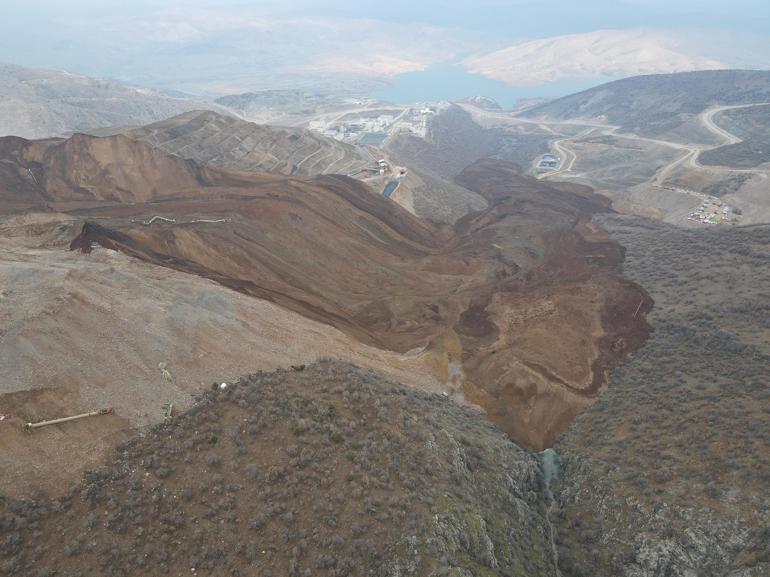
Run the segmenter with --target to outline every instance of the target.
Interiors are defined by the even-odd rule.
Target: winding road
[[[697,160],[703,151],[726,145],[740,143],[741,139],[718,125],[715,120],[715,116],[722,111],[768,105],[768,101],[737,105],[719,105],[704,110],[698,116],[700,123],[724,142],[714,146],[708,146],[677,142],[640,136],[636,134],[620,132],[622,127],[588,120],[571,120],[559,121],[523,118],[502,111],[497,112],[478,109],[468,103],[460,106],[482,125],[513,125],[530,124],[557,135],[556,139],[550,142],[551,150],[561,158],[558,169],[538,174],[537,170],[540,158],[536,159],[532,166],[532,171],[538,179],[549,179],[555,177],[579,176],[575,169],[579,154],[568,145],[578,141],[594,131],[601,135],[659,145],[678,151],[670,162],[658,170],[648,183],[652,187],[704,200],[711,198],[707,193],[666,183],[677,169],[685,165],[694,170],[699,171],[730,173],[746,173],[770,175],[770,169],[754,168],[736,168],[714,165],[703,165]],[[559,127],[577,127],[585,129],[573,136],[562,134],[558,135]]]
[[[702,124],[710,131],[725,140],[725,144],[735,144],[741,142],[741,140],[726,130],[718,126],[714,121],[714,116],[721,111],[737,108],[724,106],[705,110],[699,117]]]
[[[721,170],[735,172],[763,173],[768,174],[770,170],[755,168],[736,168],[711,165],[703,165],[699,162],[698,158],[703,150],[709,150],[727,145],[738,144],[743,140],[716,124],[714,117],[719,113],[727,110],[731,110],[770,105],[770,101],[769,102],[756,103],[739,105],[719,106],[708,109],[699,115],[699,119],[703,126],[713,133],[724,140],[723,144],[706,149],[700,149],[691,162],[693,167],[711,170]]]
[[[572,171],[578,155],[573,151],[562,144],[566,141],[585,137],[588,134],[597,129],[594,127],[589,127],[578,135],[571,138],[564,138],[558,139],[552,142],[552,146],[555,152],[559,155],[560,161],[560,165],[556,170],[540,174],[535,178],[542,179],[548,176],[552,176]]]
[[[737,168],[714,165],[703,166],[698,159],[702,151],[742,142],[738,137],[716,124],[714,117],[722,111],[769,105],[768,101],[741,105],[728,105],[713,107],[702,112],[698,117],[702,125],[721,139],[723,143],[713,147],[705,147],[640,136],[632,133],[621,133],[619,126],[586,123],[587,130],[573,137],[565,137],[552,142],[552,148],[563,158],[559,169],[538,175],[539,179],[547,178],[572,171],[578,155],[563,145],[566,142],[579,140],[600,126],[605,129],[603,134],[608,136],[651,143],[681,150],[683,153],[658,171],[651,184],[657,187],[702,197],[708,196],[696,191],[669,186],[664,184],[675,169],[686,163],[692,168],[725,172],[769,173],[769,170],[754,168]],[[578,122],[553,122],[537,121],[537,124],[559,124],[584,125]]]
[[[699,116],[700,120],[707,129],[724,139],[726,144],[736,144],[742,142],[742,140],[726,130],[718,126],[714,121],[714,116],[719,113],[727,110],[731,110],[770,105],[770,102],[765,102],[761,103],[757,103],[738,105],[719,106],[708,109]]]

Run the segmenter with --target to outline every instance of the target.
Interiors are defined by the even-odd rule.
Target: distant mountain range
[[[225,112],[226,108],[204,99],[192,96],[131,87],[109,80],[93,78],[66,72],[32,69],[6,64],[0,64],[0,136],[11,135],[27,138],[43,138],[110,126],[137,126],[157,121],[188,111],[203,108]]]
[[[469,71],[516,86],[537,85],[564,79],[617,78],[636,74],[669,73],[697,69],[719,69],[727,67],[723,62],[701,55],[699,50],[682,46],[679,38],[674,34],[662,31],[623,29],[610,29],[544,38],[520,43],[484,55],[466,59],[464,63]]]
[[[89,132],[108,127],[131,128],[165,120],[187,112],[209,110],[232,116],[243,116],[259,122],[273,122],[275,118],[311,114],[321,108],[335,105],[335,98],[326,92],[274,90],[228,96],[212,100],[181,93],[173,93],[127,86],[117,82],[58,71],[38,70],[0,63],[0,136],[11,135],[34,139],[65,135],[75,132]],[[522,113],[524,117],[556,120],[589,119],[619,126],[625,131],[651,137],[669,136],[674,138],[688,136],[708,142],[710,135],[699,126],[686,126],[698,114],[712,105],[732,105],[770,101],[770,71],[738,70],[706,70],[693,72],[636,76],[600,85],[585,91],[535,105]],[[492,100],[473,96],[472,101],[492,111],[498,106]]]

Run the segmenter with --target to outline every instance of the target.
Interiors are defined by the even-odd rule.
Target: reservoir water
[[[387,183],[383,191],[384,196],[389,198],[398,187],[400,183],[398,181],[392,180]]]
[[[413,104],[417,102],[434,102],[444,100],[454,101],[473,96],[485,96],[493,98],[504,108],[510,108],[520,99],[541,97],[554,98],[583,90],[607,81],[607,78],[585,79],[564,79],[537,86],[510,86],[505,83],[467,72],[462,67],[453,65],[436,65],[421,71],[406,73],[396,76],[391,86],[386,89],[370,93],[372,98],[396,104]]]

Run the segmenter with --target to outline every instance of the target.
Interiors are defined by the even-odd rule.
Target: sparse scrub
[[[0,505],[0,567],[10,575],[46,574],[50,567],[59,577],[118,575],[131,576],[192,574],[219,576],[439,575],[443,566],[447,575],[554,575],[537,462],[482,419],[437,395],[412,390],[346,364],[324,361],[297,371],[292,369],[250,375],[222,390],[209,390],[191,411],[153,429],[145,437],[122,445],[108,466],[88,471],[82,484],[57,501],[6,501]]]
[[[770,254],[770,227],[684,230],[648,220],[614,216],[601,219],[603,225],[627,247],[624,273],[647,289],[656,304],[648,319],[655,329],[650,338],[638,352],[614,370],[602,400],[577,417],[557,446],[567,466],[557,488],[565,505],[565,520],[559,533],[562,540],[573,544],[568,562],[590,574],[611,576],[628,571],[647,571],[637,554],[668,538],[693,559],[688,562],[656,552],[678,577],[686,570],[701,574],[721,574],[757,563],[757,557],[744,552],[762,540],[758,529],[770,514],[765,496],[770,448],[766,438],[770,429],[770,400],[766,394],[770,349],[763,323],[767,316],[766,286],[770,286],[770,268],[763,264]],[[604,545],[599,564],[588,552],[589,535],[569,524],[576,515],[589,515],[593,525],[601,525]],[[697,546],[685,531],[699,530]]]

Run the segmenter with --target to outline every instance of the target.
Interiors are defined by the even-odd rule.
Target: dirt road
[[[723,111],[747,108],[758,106],[770,105],[770,102],[756,103],[740,105],[720,106],[708,109],[699,115],[700,122],[710,131],[725,140],[725,144],[736,144],[742,142],[742,140],[723,128],[717,125],[714,121],[715,115]]]
[[[620,126],[580,120],[554,121],[539,119],[535,120],[513,116],[509,113],[480,110],[467,104],[462,107],[475,117],[498,120],[516,124],[529,124],[542,127],[581,126],[587,129],[574,136],[564,136],[552,142],[552,147],[563,158],[559,169],[539,175],[536,178],[543,179],[566,174],[572,172],[577,159],[577,153],[565,145],[571,141],[576,142],[590,134],[593,130],[602,129],[602,135],[660,145],[682,151],[682,154],[658,171],[651,183],[652,186],[699,197],[707,196],[699,192],[664,184],[675,169],[686,163],[690,167],[694,169],[724,172],[768,173],[769,171],[755,168],[743,169],[719,166],[703,166],[697,160],[702,152],[711,148],[640,136],[636,134],[620,132]],[[741,142],[739,138],[717,125],[713,117],[721,111],[766,105],[770,103],[764,102],[739,105],[721,106],[708,109],[699,115],[700,122],[709,130],[724,140],[726,145]]]
[[[577,159],[577,154],[572,150],[566,147],[563,143],[569,140],[575,140],[583,138],[596,129],[596,127],[589,127],[576,136],[571,138],[562,138],[552,142],[553,148],[561,159],[559,168],[554,171],[544,173],[537,175],[537,179],[542,179],[556,175],[571,172]]]
[[[719,113],[724,111],[770,105],[770,101],[761,103],[756,103],[740,105],[720,106],[714,107],[706,110],[699,115],[699,119],[703,126],[726,142],[714,148],[741,143],[743,140],[716,124],[714,117]],[[699,157],[702,152],[709,149],[699,149],[697,153],[691,158],[690,162],[693,167],[702,169],[735,172],[762,173],[766,174],[770,173],[770,171],[758,168],[748,168],[744,169],[738,168],[716,166],[712,165],[704,166],[699,161]]]

